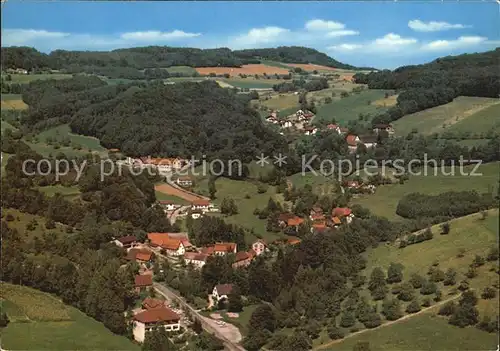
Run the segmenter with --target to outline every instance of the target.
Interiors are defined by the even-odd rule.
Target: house
[[[282,129],[283,128],[289,128],[293,127],[293,123],[291,121],[287,120],[283,120],[279,121],[279,123]]]
[[[165,241],[164,240],[161,246],[161,248],[165,250],[167,255],[172,256],[181,256],[185,254],[185,248],[181,240],[177,239],[169,239]]]
[[[352,222],[352,218],[354,218],[354,213],[353,215],[351,209],[347,208],[341,208],[337,207],[332,210],[332,216],[340,218],[345,218],[345,219],[348,224]]]
[[[304,134],[307,135],[313,135],[317,133],[318,129],[319,128],[313,127],[305,127],[304,130]]]
[[[225,242],[227,243],[222,242],[224,243],[216,243],[214,246],[214,254],[217,255],[221,256],[225,255],[229,253],[236,253],[237,251],[237,244],[235,243]]]
[[[350,180],[348,182],[347,180],[346,186],[350,189],[356,189],[360,187],[360,183],[358,181]]]
[[[137,242],[137,240],[135,236],[131,235],[127,236],[124,236],[113,241],[118,246],[126,249],[127,248],[133,247]]]
[[[327,127],[328,130],[331,130],[337,132],[335,133],[341,134],[341,130],[339,126],[335,124],[328,124]]]
[[[267,245],[265,241],[261,239],[259,239],[253,243],[252,244],[252,249],[255,253],[258,256],[268,250],[267,247]]]
[[[213,246],[208,246],[210,247],[205,247],[201,248],[200,252],[209,256],[214,254],[214,251],[215,247]]]
[[[191,264],[195,267],[195,268],[200,269],[205,265],[209,255],[204,253],[188,252],[187,251],[184,255],[184,260],[186,264],[186,265]]]
[[[325,218],[324,214],[312,214],[314,215],[310,215],[310,217],[311,221],[315,222],[316,221],[324,221],[325,219]]]
[[[144,299],[144,300],[142,303],[142,308],[146,310],[148,310],[158,308],[165,307],[165,301],[159,299],[148,297]]]
[[[248,266],[256,255],[256,253],[252,250],[248,251],[250,252],[244,252],[244,251],[236,253],[234,262],[232,265],[233,268],[245,267]]]
[[[198,199],[200,200],[193,201],[191,205],[191,209],[194,210],[200,210],[204,212],[209,210],[213,206],[210,202],[209,200],[202,199]]]
[[[313,224],[311,228],[311,232],[321,232],[325,231],[328,227],[326,225],[325,221],[317,223],[315,223]]]
[[[390,124],[377,124],[373,126],[373,131],[377,134],[381,133],[379,132],[385,132],[389,134],[387,135],[391,135],[395,133],[395,131],[392,125]]]
[[[357,149],[358,144],[360,143],[360,138],[356,135],[351,135],[353,134],[346,136],[346,141],[348,145],[348,148],[350,152],[355,152]]]
[[[135,278],[135,282],[134,286],[137,293],[139,293],[146,290],[147,288],[152,287],[153,283],[152,279],[152,275],[136,275]]]
[[[287,226],[290,227],[297,227],[303,223],[304,223],[304,219],[301,218],[297,216],[295,216],[293,217],[288,219],[287,222]]]
[[[340,127],[339,130],[340,128],[340,133],[343,134],[347,134],[349,131],[349,129],[344,127]]]
[[[133,331],[134,339],[139,342],[144,342],[146,332],[152,331],[155,327],[162,326],[164,327],[166,331],[176,331],[180,330],[180,316],[170,309],[166,307],[160,307],[158,308],[149,309],[136,314],[133,318],[134,321],[133,326]]]
[[[193,182],[191,178],[187,176],[183,177],[181,177],[177,178],[176,182],[179,186],[186,187],[191,187],[193,184]]]
[[[176,209],[180,208],[181,206],[180,204],[176,204],[174,201],[170,200],[160,200],[159,203],[164,209],[166,211],[173,211]]]
[[[168,237],[172,239],[176,239],[180,240],[182,244],[186,250],[194,248],[193,247],[189,240],[188,233],[186,232],[179,232],[177,233],[168,233]]]
[[[291,213],[283,213],[278,216],[278,222],[281,227],[283,227],[287,225],[288,220],[294,217],[295,217],[295,215]]]
[[[130,261],[137,261],[142,263],[146,263],[151,262],[154,257],[154,255],[152,251],[145,249],[133,249],[135,248],[131,249],[127,252],[126,259]]]
[[[332,223],[334,227],[341,225],[342,223],[339,217],[335,216],[333,217],[332,218]]]
[[[290,245],[295,245],[300,244],[301,240],[299,239],[295,239],[289,238],[291,239],[288,239],[286,243]]]
[[[233,284],[220,284],[215,286],[212,292],[212,295],[214,302],[218,302],[223,299],[227,299],[229,294],[230,294],[233,289]]]
[[[323,215],[324,213],[323,214],[323,209],[320,207],[316,205],[315,207],[314,205],[310,212],[310,216],[317,215]]]
[[[368,135],[364,136],[360,136],[359,138],[361,143],[363,143],[366,148],[368,149],[376,147],[378,137],[375,135]]]

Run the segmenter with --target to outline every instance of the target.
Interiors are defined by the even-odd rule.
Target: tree
[[[485,264],[485,260],[482,256],[478,255],[475,255],[475,257],[473,261],[473,266],[475,267],[479,267]]]
[[[450,223],[448,222],[446,222],[441,225],[441,234],[445,235],[449,233],[450,231]]]
[[[388,269],[387,276],[387,283],[391,284],[394,283],[398,283],[402,281],[403,275],[403,267],[401,264],[391,263]]]
[[[344,338],[344,333],[341,328],[339,328],[334,324],[330,326],[329,326],[327,330],[328,336],[333,340],[341,339]]]
[[[272,333],[276,328],[276,318],[272,309],[268,304],[260,304],[255,310],[252,314],[249,321],[249,329],[252,331],[257,331],[266,330]]]
[[[234,199],[230,198],[224,198],[222,201],[220,209],[222,214],[233,215],[238,213],[238,209]]]
[[[419,301],[415,298],[416,299],[413,299],[411,303],[407,306],[406,311],[408,313],[415,313],[420,311],[421,309]]]
[[[434,301],[438,302],[441,301],[442,297],[442,293],[441,290],[437,289],[439,290],[436,290],[435,294]]]
[[[465,291],[469,289],[469,284],[468,280],[462,280],[459,285],[458,288],[461,291]]]
[[[492,287],[485,287],[481,295],[482,298],[485,299],[492,299],[496,297],[496,289],[495,289]]]
[[[312,343],[311,339],[309,337],[306,333],[302,331],[302,332],[295,333],[288,337],[285,342],[283,346],[283,350],[288,350],[307,351],[311,349]]]
[[[214,177],[210,177],[208,183],[208,188],[210,196],[210,197],[212,200],[216,198],[216,194],[217,190],[216,191],[215,181]]]
[[[386,287],[386,284],[385,275],[382,269],[378,267],[377,267],[372,270],[368,287],[370,291],[372,291],[381,287]]]
[[[413,274],[412,274],[409,281],[415,289],[420,289],[425,281],[425,278],[415,273]]]
[[[466,304],[459,304],[459,305],[449,320],[450,324],[458,326],[462,328],[471,325],[475,325],[478,321],[479,313],[477,309],[474,305]]]
[[[489,251],[486,259],[488,260],[486,261],[494,261],[498,260],[499,256],[499,248],[497,247],[492,247]]]
[[[406,282],[401,285],[401,289],[398,295],[397,294],[398,299],[402,300],[403,301],[410,301],[414,299],[414,289],[410,282]]]
[[[195,318],[192,327],[193,331],[197,334],[201,334],[203,331],[203,329],[200,320],[197,318]]]
[[[142,351],[172,351],[177,350],[177,347],[172,343],[168,337],[166,330],[162,327],[156,327],[151,331],[146,333],[144,342],[142,346]]]
[[[444,281],[446,277],[444,272],[438,268],[434,267],[434,269],[432,269],[430,276],[430,280],[433,282],[437,282]]]
[[[457,306],[455,302],[451,301],[450,301],[446,303],[439,309],[439,310],[438,314],[441,315],[445,316],[449,316],[455,313]]]
[[[380,316],[378,313],[374,312],[370,312],[366,317],[363,323],[366,328],[375,328],[381,325],[382,321]]]
[[[196,341],[196,345],[197,349],[202,350],[213,351],[222,350],[224,349],[224,345],[221,340],[220,340],[212,334],[210,334],[206,332],[202,332],[197,338]]]
[[[49,219],[46,220],[46,224],[45,225],[46,229],[54,229],[56,226],[54,220],[53,220],[49,218]]]
[[[466,291],[464,292],[463,292],[459,301],[459,304],[460,306],[465,305],[470,305],[474,306],[477,304],[478,300],[478,299],[474,292],[472,291]]]
[[[444,285],[446,286],[455,285],[456,283],[456,271],[452,268],[448,268],[448,269],[445,274],[445,278],[443,282]]]
[[[471,279],[476,277],[477,275],[477,270],[474,265],[470,265],[472,266],[469,266],[468,270],[465,275],[466,275],[467,278]]]
[[[355,324],[356,320],[354,314],[350,311],[344,311],[341,317],[340,324],[341,327],[347,328],[351,327]]]
[[[431,299],[427,297],[423,299],[422,306],[425,307],[430,307],[431,305]]]
[[[403,315],[402,311],[401,310],[401,306],[399,300],[395,299],[386,299],[388,300],[384,300],[382,307],[382,312],[388,321],[389,320],[396,320],[402,317]]]
[[[3,313],[0,313],[0,328],[6,327],[10,321],[6,313],[5,312],[1,312]]]
[[[243,305],[239,289],[240,288],[234,287],[231,292],[228,296],[228,311],[231,312],[241,312],[243,309]]]
[[[434,282],[430,281],[425,281],[422,286],[420,290],[420,293],[423,295],[427,295],[434,294],[437,290],[437,286]]]

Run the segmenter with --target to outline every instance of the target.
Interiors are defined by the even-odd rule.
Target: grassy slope
[[[171,195],[165,194],[161,192],[157,191],[155,191],[155,195],[157,200],[159,201],[164,200],[168,200],[173,201],[178,204],[184,205],[188,205],[189,203],[189,202],[181,198]]]
[[[222,79],[218,79],[233,86],[233,87],[253,89],[267,89],[272,88],[273,85],[283,82],[282,80],[272,79],[266,79],[262,78],[260,79],[246,78],[242,78],[234,77],[236,78]]]
[[[12,79],[11,83],[22,83],[20,84],[28,83],[32,81],[39,80],[55,79],[57,80],[64,79],[68,79],[72,77],[72,75],[70,74],[54,73],[56,74],[31,74],[27,75],[19,74],[11,74]]]
[[[464,274],[476,254],[485,255],[491,247],[496,246],[498,241],[498,210],[490,210],[489,215],[485,220],[481,220],[479,215],[475,214],[457,219],[451,221],[451,232],[447,235],[439,235],[439,225],[433,227],[434,236],[432,240],[408,246],[402,250],[393,245],[381,245],[374,249],[369,250],[366,254],[367,264],[364,274],[368,276],[373,268],[380,267],[386,270],[391,262],[404,264],[404,279],[408,279],[412,273],[425,274],[432,262],[438,259],[440,269],[454,268],[458,272],[457,281],[464,279]],[[393,325],[365,332],[347,339],[324,350],[351,350],[354,344],[360,341],[369,341],[373,350],[469,350],[490,349],[496,338],[495,334],[486,333],[474,328],[468,328],[462,329],[449,325],[446,320],[435,315],[436,309],[430,311]],[[488,270],[498,263],[488,263],[478,269],[479,276],[470,280],[471,286],[479,296],[483,288],[491,285],[499,279],[496,273]],[[498,312],[498,299],[486,300],[480,299],[477,307],[480,313],[480,317],[486,315],[495,316]],[[466,250],[464,257],[460,258],[456,255],[462,248]]]
[[[350,96],[331,103],[323,105],[318,108],[317,115],[318,120],[332,121],[334,118],[338,123],[345,124],[351,120],[358,120],[359,113],[366,114],[370,114],[374,115],[380,113],[386,109],[386,108],[380,106],[376,106],[370,103],[384,97],[386,90],[367,90],[357,94],[351,94]]]
[[[73,307],[67,306],[52,296],[30,288],[2,283],[2,298],[8,301],[6,311],[8,315],[13,314],[16,320],[11,321],[7,327],[1,330],[2,347],[9,350],[138,350],[140,348],[124,337],[113,334],[100,323],[87,316]]]
[[[428,176],[410,176],[410,179],[403,184],[394,184],[379,186],[376,190],[375,194],[359,196],[361,197],[352,200],[353,203],[359,204],[371,210],[374,214],[386,217],[390,219],[395,219],[399,217],[395,213],[399,200],[405,195],[414,192],[418,192],[428,194],[439,194],[447,191],[476,190],[482,192],[491,191],[498,185],[500,163],[482,164],[477,172],[482,172],[484,176],[478,177],[461,176],[457,170],[458,175],[452,176],[444,176],[440,174],[435,177],[431,169]],[[466,166],[464,172],[471,172],[474,166]]]
[[[55,185],[51,186],[39,187],[38,190],[44,193],[48,196],[53,196],[57,193],[59,193],[65,197],[69,199],[73,199],[79,197],[80,193],[78,186],[64,187],[66,186],[58,185]]]
[[[407,115],[393,123],[397,135],[405,136],[415,129],[421,134],[443,133],[446,129],[442,125],[446,123],[447,125],[456,123],[463,118],[467,119],[471,118],[475,119],[475,113],[479,111],[482,107],[496,102],[499,99],[474,97],[467,97],[461,96],[449,103],[412,114]]]
[[[446,129],[448,131],[461,133],[465,132],[478,133],[486,133],[492,130],[496,133],[500,133],[500,104],[495,104],[484,109],[472,115],[467,118],[462,120],[451,126]]]
[[[22,212],[18,211],[19,210],[9,208],[9,209],[2,208],[2,215],[5,216],[8,214],[12,214],[15,220],[13,221],[7,222],[9,227],[15,229],[22,235],[29,238],[32,238],[36,236],[40,236],[44,233],[49,233],[47,232],[55,233],[59,235],[67,235],[64,230],[64,226],[60,224],[56,223],[56,229],[46,229],[46,219],[43,217]],[[28,231],[26,228],[27,224],[31,222],[31,221],[36,219],[37,225],[33,231]]]

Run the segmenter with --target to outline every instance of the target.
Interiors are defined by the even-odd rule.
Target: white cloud
[[[307,22],[306,21],[305,27],[307,30],[314,31],[330,31],[341,30],[345,28],[345,25],[339,22],[327,20],[318,19],[314,19]]]
[[[328,47],[327,49],[335,51],[343,51],[345,52],[350,51],[354,51],[362,48],[364,46],[360,44],[351,44],[345,43],[343,44],[337,45]]]
[[[454,29],[462,29],[470,27],[466,25],[460,24],[451,24],[447,22],[437,21],[424,22],[418,19],[416,20],[410,20],[408,23],[408,27],[415,31],[422,32],[432,32],[449,30]]]
[[[181,30],[175,30],[170,32],[150,31],[129,32],[121,34],[120,38],[126,40],[135,41],[140,42],[138,41],[158,42],[172,40],[180,39],[197,37],[201,35],[201,33],[191,33],[185,32]]]
[[[288,39],[287,36],[290,32],[289,30],[284,28],[272,26],[267,27],[250,29],[247,33],[243,34],[230,38],[229,42],[229,46],[233,48],[243,48],[255,46],[258,46],[262,44],[270,44],[279,41]]]
[[[26,29],[4,29],[1,34],[2,38],[2,46],[20,46],[29,44],[35,41],[42,40],[50,40],[64,38],[71,35],[69,33],[59,32],[52,32],[44,30]]]
[[[453,40],[439,40],[433,41],[423,45],[422,48],[424,50],[434,51],[445,50],[460,49],[478,45],[486,42],[488,38],[477,36],[462,36],[457,39]]]
[[[326,36],[332,38],[341,37],[346,36],[359,35],[359,33],[358,31],[350,30],[339,30],[337,31],[332,31],[327,33]]]
[[[384,36],[384,37],[376,39],[372,44],[382,49],[395,49],[401,47],[406,46],[417,43],[417,39],[411,38],[404,38],[397,34],[389,33]]]

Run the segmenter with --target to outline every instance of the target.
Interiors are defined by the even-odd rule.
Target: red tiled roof
[[[142,307],[147,310],[152,309],[163,307],[164,307],[166,301],[162,300],[148,297],[144,299],[144,300],[142,303]]]
[[[207,247],[203,247],[201,250],[201,252],[208,255],[212,255],[214,251],[214,246],[211,246]]]
[[[302,241],[299,239],[293,239],[291,238],[287,240],[287,243],[291,245],[295,245],[300,243]]]
[[[351,146],[357,146],[356,137],[358,136],[354,135],[348,135],[346,139],[348,145]]]
[[[250,256],[247,252],[241,251],[243,252],[237,252],[235,256],[235,262],[238,262],[246,260],[250,258]]]
[[[145,261],[150,261],[153,254],[151,251],[138,251],[135,257],[136,260]]]
[[[282,221],[287,222],[289,219],[294,217],[294,214],[290,213],[281,213],[278,218],[279,221]]]
[[[120,238],[116,239],[120,242],[125,245],[128,244],[130,244],[136,241],[136,237],[132,235],[128,235],[130,236],[124,236]]]
[[[299,217],[295,216],[295,217],[288,219],[287,224],[289,226],[297,226],[303,223],[304,221],[305,220]]]
[[[170,309],[166,307],[156,308],[147,310],[139,313],[134,316],[135,320],[143,323],[147,323],[170,322],[177,322],[181,319],[175,312]]]
[[[312,225],[313,229],[317,231],[324,231],[327,227],[325,223],[326,222],[320,222],[322,223],[317,223]]]
[[[331,129],[336,129],[338,126],[335,124],[330,124],[326,126],[328,127],[326,128]]]
[[[214,251],[217,252],[234,252],[236,248],[236,243],[216,243],[214,246]]]
[[[168,250],[178,250],[179,248],[182,244],[181,240],[168,238],[167,240],[164,240],[160,246],[160,247],[165,249]]]
[[[200,261],[204,262],[207,260],[208,256],[208,255],[204,253],[191,252],[187,252],[184,254],[184,258],[190,260]]]
[[[313,214],[312,216],[311,214],[311,218],[313,221],[320,220],[324,220],[325,218],[326,217],[322,214]]]
[[[340,208],[338,207],[334,209],[333,208],[332,213],[333,215],[338,217],[342,217],[351,215],[352,212],[351,209],[347,208]]]
[[[337,217],[333,217],[332,220],[335,225],[337,225],[341,224],[341,220]]]
[[[141,287],[148,286],[152,286],[153,281],[152,280],[152,276],[150,275],[136,275],[135,278],[135,287]]]
[[[220,285],[216,285],[217,293],[220,295],[226,295],[230,294],[233,288],[233,284],[218,284]]]
[[[164,240],[168,240],[169,236],[168,233],[162,233],[154,232],[152,233],[148,233],[148,238],[152,245],[153,246],[161,246]]]

